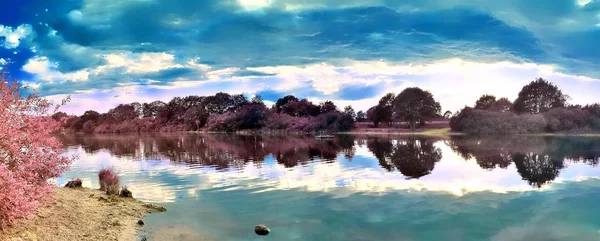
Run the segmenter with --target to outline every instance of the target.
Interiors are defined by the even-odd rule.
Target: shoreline
[[[392,131],[381,129],[381,131],[374,129],[361,130],[357,129],[343,132],[333,132],[330,134],[349,135],[383,135],[406,136],[425,136],[440,137],[463,136],[469,136],[486,138],[495,137],[500,137],[509,135],[541,137],[600,137],[600,133],[539,133],[517,134],[510,134],[490,135],[480,136],[459,132],[454,132],[449,128],[432,128],[428,129],[418,129],[414,131],[407,129],[397,129],[400,131],[392,130]],[[276,131],[262,131],[246,131],[226,132],[204,131],[185,131],[163,132],[137,132],[115,133],[94,133],[72,132],[60,133],[64,134],[116,135],[156,134],[161,134],[165,135],[172,134],[179,134],[183,133],[190,134],[228,134],[251,135],[314,135],[317,133],[311,132],[298,132]]]
[[[138,221],[151,213],[166,211],[164,207],[139,201],[132,198],[123,198],[116,196],[107,196],[103,191],[85,188],[70,188],[56,187],[53,191],[53,200],[41,204],[35,214],[29,219],[20,221],[0,232],[0,240],[15,241],[37,241],[54,240],[69,241],[92,240],[105,240],[130,241],[136,239],[139,229]]]

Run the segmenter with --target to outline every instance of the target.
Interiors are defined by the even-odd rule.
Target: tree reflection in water
[[[145,134],[141,135],[60,135],[59,139],[68,147],[80,147],[90,154],[103,149],[118,157],[126,157],[136,160],[166,160],[190,164],[194,166],[210,166],[218,169],[233,168],[241,168],[250,163],[260,167],[270,155],[280,164],[289,168],[310,163],[314,161],[333,162],[342,157],[351,162],[359,147],[366,147],[375,157],[381,167],[390,172],[398,171],[408,179],[419,178],[431,173],[436,165],[442,158],[440,144],[444,144],[466,160],[474,160],[482,169],[491,170],[497,168],[507,169],[513,164],[523,180],[535,187],[541,187],[556,179],[568,163],[584,163],[591,166],[597,166],[600,160],[600,138],[565,138],[533,137],[480,138],[455,137],[442,141],[428,137],[397,137],[340,135],[328,140],[319,140],[309,136],[271,135],[266,136],[250,135],[208,134]]]
[[[66,147],[76,147],[81,146],[87,153],[93,153],[102,150],[106,150],[118,157],[127,157],[140,160],[159,160],[166,159],[177,162],[207,166],[213,166],[219,169],[234,167],[239,169],[250,162],[260,166],[267,156],[272,155],[278,162],[286,167],[292,167],[305,164],[317,159],[323,161],[331,162],[335,160],[339,153],[343,153],[345,157],[351,159],[355,154],[354,137],[350,136],[340,136],[330,140],[318,140],[312,137],[273,135],[272,136],[215,134],[215,135],[192,134],[188,135],[176,135],[144,134],[142,135],[60,135],[59,138]]]
[[[367,143],[368,148],[376,157],[382,167],[389,171],[397,170],[409,179],[412,178],[418,178],[430,174],[433,169],[434,169],[435,163],[441,160],[442,156],[441,150],[433,145],[433,141],[429,141],[425,139],[417,139],[412,137],[405,140],[395,140],[375,138],[369,140]]]
[[[579,162],[594,166],[598,164],[600,156],[600,139],[596,138],[558,137],[522,137],[487,138],[486,139],[458,137],[446,142],[454,151],[467,160],[474,159],[483,169],[506,168],[513,162],[523,180],[527,181],[530,185],[538,188],[550,183],[558,177],[562,169],[566,167],[565,162],[570,162],[575,163]]]

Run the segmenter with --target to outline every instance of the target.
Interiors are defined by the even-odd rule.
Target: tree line
[[[483,95],[478,99],[473,107],[466,106],[450,118],[450,127],[454,131],[478,135],[521,134],[546,132],[551,133],[584,133],[600,131],[600,104],[593,104],[584,106],[568,104],[569,96],[565,94],[554,84],[542,78],[538,78],[526,85],[520,91],[516,100],[512,102],[505,98],[497,98],[491,95]]]
[[[348,106],[341,110],[331,101],[323,101],[317,105],[306,99],[299,99],[291,94],[281,98],[270,108],[266,106],[260,96],[255,96],[249,100],[243,95],[232,95],[223,92],[208,96],[199,96],[175,97],[167,103],[160,101],[156,101],[148,103],[137,103],[121,104],[105,113],[99,113],[90,109],[80,116],[70,116],[63,112],[56,113],[51,117],[62,123],[63,130],[69,132],[108,133],[194,131],[204,130],[213,131],[235,131],[252,130],[305,132],[324,131],[330,131],[334,132],[347,131],[352,128],[357,117],[352,107]]]
[[[377,104],[366,111],[355,112],[351,105],[340,109],[330,100],[315,104],[308,100],[289,95],[279,98],[271,107],[267,107],[259,95],[248,100],[244,95],[231,95],[224,92],[209,96],[198,96],[176,97],[167,103],[160,101],[148,103],[138,103],[122,104],[102,114],[92,110],[86,111],[82,116],[70,116],[62,112],[56,113],[53,117],[62,123],[63,130],[74,132],[103,133],[192,131],[224,131],[228,132],[249,130],[303,132],[329,131],[333,132],[348,131],[354,128],[354,122],[372,122],[372,127],[376,128],[383,124],[391,125],[399,122],[413,130],[426,125],[428,121],[436,119],[449,119],[449,124],[452,131],[478,135],[519,134],[549,132],[561,132],[578,133],[600,131],[600,103],[584,106],[568,104],[569,96],[564,94],[556,85],[542,78],[538,78],[522,88],[513,103],[507,98],[497,98],[492,95],[483,95],[475,102],[473,107],[467,106],[453,114],[449,110],[441,115],[441,105],[430,92],[416,87],[407,88],[397,95],[390,93],[383,96]]]

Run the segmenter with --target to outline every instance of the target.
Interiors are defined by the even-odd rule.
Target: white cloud
[[[274,1],[270,0],[238,0],[238,2],[242,7],[248,11],[252,11],[257,10],[268,6]]]
[[[87,69],[67,73],[63,73],[57,70],[59,64],[49,61],[47,57],[40,56],[36,56],[36,57],[29,59],[26,64],[22,66],[22,70],[35,75],[40,79],[44,81],[85,81],[89,79],[89,73]]]
[[[350,60],[338,61],[337,65],[324,63],[301,66],[269,66],[246,69],[274,75],[265,77],[236,76],[240,68],[212,69],[209,65],[197,64],[199,59],[176,60],[173,55],[165,53],[121,53],[105,55],[107,64],[93,69],[84,69],[77,72],[63,73],[57,71],[57,65],[44,57],[37,57],[29,60],[22,70],[38,75],[40,79],[48,81],[58,81],[69,80],[74,81],[93,80],[96,75],[106,72],[122,73],[124,78],[129,74],[149,73],[176,67],[197,69],[206,76],[180,78],[168,85],[152,86],[157,80],[149,82],[151,86],[141,87],[129,94],[132,100],[151,101],[158,99],[167,101],[176,96],[199,95],[210,95],[218,92],[241,93],[253,94],[262,90],[272,89],[287,94],[293,94],[294,90],[308,87],[329,96],[333,96],[332,100],[339,106],[352,105],[355,110],[366,110],[377,103],[378,99],[387,92],[398,93],[408,87],[419,87],[432,92],[434,96],[442,105],[443,110],[457,111],[466,105],[473,105],[477,98],[484,94],[489,94],[514,100],[522,87],[536,78],[543,77],[555,83],[567,94],[572,95],[571,103],[580,104],[600,102],[600,97],[593,91],[600,88],[600,80],[582,76],[569,75],[559,72],[551,65],[525,64],[509,62],[481,63],[467,61],[459,59],[447,59],[418,65],[379,61],[354,61]],[[381,93],[355,100],[336,99],[345,86],[371,86],[376,86]],[[111,107],[118,104],[115,100],[101,99],[97,96],[90,97],[74,95],[72,100],[77,103],[79,96],[92,106]],[[325,100],[318,96],[299,96],[315,102]],[[147,89],[161,90],[159,95],[148,96]],[[136,85],[128,82],[119,86]],[[73,109],[78,113],[83,110]]]
[[[0,66],[2,66],[8,64],[10,60],[8,59],[0,58]]]
[[[20,41],[28,36],[33,33],[33,31],[31,25],[25,24],[21,24],[23,25],[20,25],[15,29],[9,26],[0,25],[0,37],[4,37],[4,47],[8,49],[12,49],[16,48],[20,45]]]
[[[104,56],[104,60],[108,63],[104,66],[99,67],[99,72],[107,68],[111,68],[126,67],[126,73],[143,73],[156,72],[171,68],[184,67],[180,64],[175,63],[175,59],[174,55],[166,53],[120,53],[116,54],[108,54]]]

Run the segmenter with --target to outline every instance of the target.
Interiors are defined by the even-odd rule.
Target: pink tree
[[[55,178],[65,171],[74,158],[61,156],[61,146],[59,141],[52,137],[51,133],[59,128],[59,123],[53,119],[50,112],[54,107],[52,103],[34,94],[23,96],[23,90],[16,81],[9,80],[4,72],[0,76],[0,229],[22,218],[26,218],[36,210],[40,201],[44,201],[51,197],[52,185],[48,183],[48,179]]]

